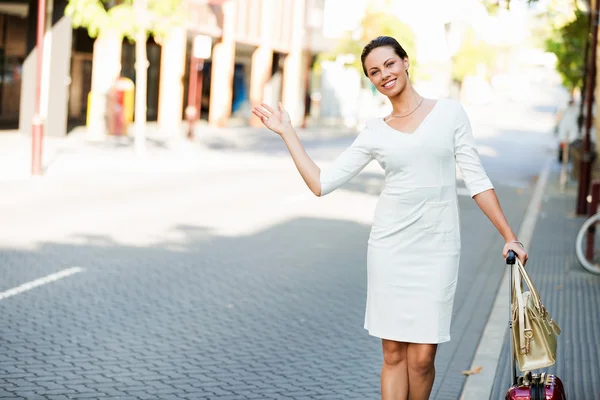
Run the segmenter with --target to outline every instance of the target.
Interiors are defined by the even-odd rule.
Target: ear
[[[403,59],[403,62],[405,66],[406,71],[407,70],[409,69],[409,65],[410,65],[408,57],[407,57]]]

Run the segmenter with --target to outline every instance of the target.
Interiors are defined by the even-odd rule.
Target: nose
[[[385,81],[391,76],[391,75],[388,69],[386,68],[384,68],[382,74],[382,80]]]

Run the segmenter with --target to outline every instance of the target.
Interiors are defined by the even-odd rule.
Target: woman
[[[470,194],[506,241],[503,251],[505,258],[508,250],[514,250],[525,263],[528,256],[506,221],[492,185],[481,165],[475,146],[468,117],[459,103],[450,99],[436,100],[422,98],[412,86],[409,79],[409,58],[398,42],[390,37],[378,37],[364,47],[361,57],[363,71],[380,93],[388,97],[394,109],[388,117],[370,120],[351,146],[342,153],[329,168],[322,170],[310,159],[299,140],[281,103],[277,111],[265,104],[252,110],[268,128],[281,135],[303,180],[315,195],[323,196],[338,188],[361,171],[374,158],[385,170],[385,186],[377,203],[368,244],[368,285],[365,327],[371,335],[382,338],[383,364],[381,375],[382,400],[410,399],[419,400],[429,398],[435,375],[434,360],[438,344],[450,340],[450,325],[459,264],[460,238],[455,166],[459,167]]]

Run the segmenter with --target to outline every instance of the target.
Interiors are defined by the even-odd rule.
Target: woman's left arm
[[[492,223],[503,237],[506,243],[503,249],[503,256],[506,257],[509,250],[513,250],[525,266],[528,256],[526,252],[509,225],[503,212],[494,189],[490,189],[482,192],[474,196],[473,198],[479,207]]]
[[[484,170],[477,152],[473,136],[469,119],[462,106],[458,106],[454,128],[454,148],[456,161],[468,190],[471,196],[503,237],[506,243],[503,249],[503,256],[506,257],[509,250],[514,250],[517,255],[524,265],[528,257],[523,247],[510,227],[504,215],[492,184]]]

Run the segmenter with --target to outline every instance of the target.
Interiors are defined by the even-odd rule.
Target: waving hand
[[[255,106],[252,111],[255,115],[259,117],[264,125],[269,129],[274,132],[281,135],[286,128],[291,128],[291,122],[289,114],[284,108],[281,102],[279,102],[278,111],[263,102],[260,106]]]

